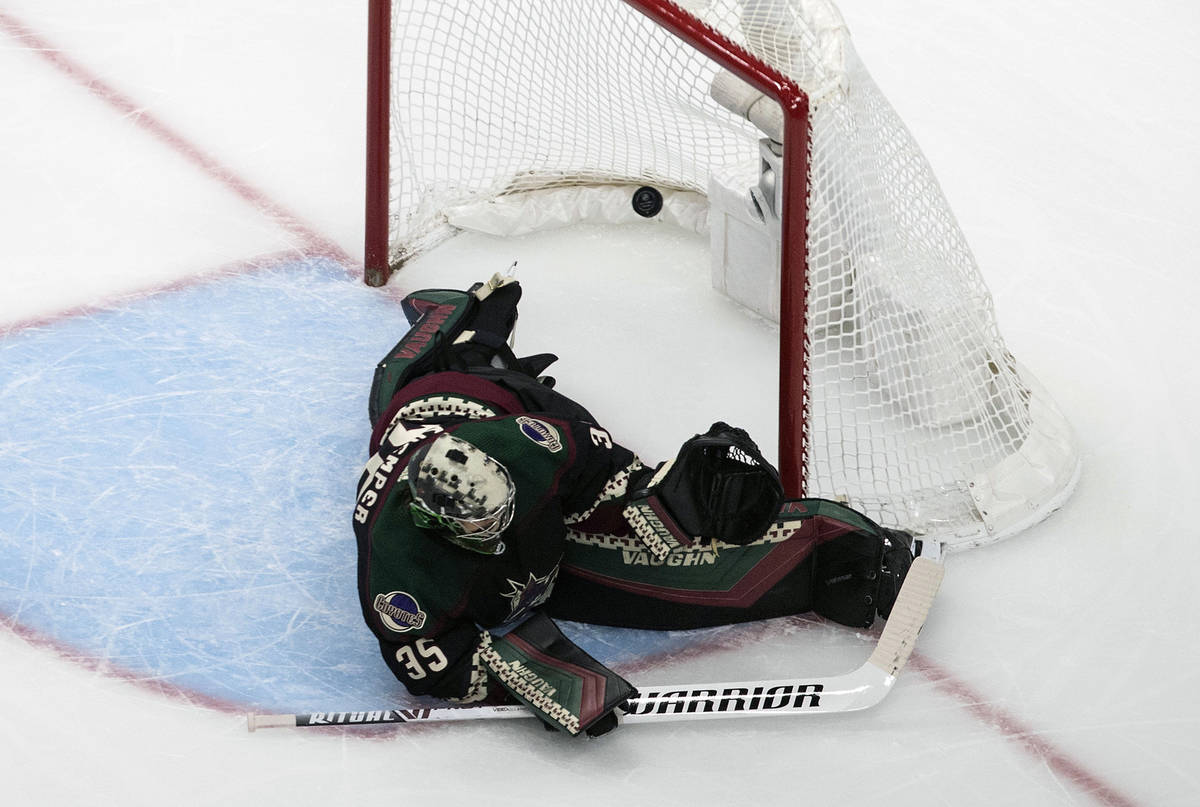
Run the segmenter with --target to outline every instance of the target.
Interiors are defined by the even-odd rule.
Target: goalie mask
[[[438,530],[451,542],[466,549],[485,554],[501,554],[505,549],[499,537],[513,519],[515,490],[511,477],[504,466],[474,445],[448,434],[443,434],[418,451],[408,463],[407,473],[412,499],[410,510],[414,521],[419,527]]]

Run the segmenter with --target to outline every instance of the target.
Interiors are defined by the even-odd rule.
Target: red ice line
[[[1100,803],[1109,807],[1138,807],[1137,803],[1081,763],[1046,739],[1035,729],[1026,724],[1011,713],[992,702],[969,685],[926,656],[914,652],[908,664],[921,672],[938,690],[963,704],[969,713],[1007,738],[1016,742],[1055,773],[1064,777]]]
[[[193,705],[197,705],[216,711],[239,715],[246,714],[244,706],[181,687],[164,680],[148,678],[144,675],[122,667],[108,659],[90,656],[53,637],[48,636],[18,622],[15,617],[0,613],[0,627],[5,628],[31,645],[49,650],[65,660],[76,664],[87,670],[126,682],[146,691]]]
[[[298,217],[148,112],[144,108],[53,46],[12,15],[0,9],[0,28],[79,84],[259,210],[303,242],[305,255],[327,256],[349,267],[356,263],[347,253]],[[909,664],[923,674],[939,691],[962,703],[969,713],[1005,737],[1016,742],[1038,760],[1108,807],[1139,807],[1136,803],[1007,711],[993,703],[944,668],[919,653],[914,653]],[[164,694],[228,713],[241,713],[240,707],[159,681],[153,681],[83,655],[10,619],[0,623],[29,642],[53,649],[67,659]],[[767,627],[739,632],[738,638],[722,637],[682,650],[649,657],[623,669],[624,674],[651,669],[666,659],[690,658],[747,644],[763,636]],[[252,269],[282,260],[284,256],[270,256],[234,264],[218,271],[223,274]],[[190,285],[187,280],[144,291],[143,295]],[[54,319],[94,310],[95,305],[58,315]],[[43,322],[18,324],[24,327]]]
[[[16,333],[23,330],[51,325],[64,320],[85,316],[113,308],[116,304],[126,304],[134,301],[198,286],[218,279],[246,275],[255,271],[267,270],[296,259],[296,251],[286,250],[280,252],[262,255],[249,259],[237,261],[186,277],[120,293],[111,297],[101,298],[91,303],[0,325],[0,336]]]
[[[272,219],[285,230],[300,240],[304,254],[311,256],[326,256],[349,267],[356,262],[334,242],[319,233],[299,216],[271,198],[217,159],[203,150],[96,74],[67,55],[10,13],[0,10],[0,28],[67,77],[110,106],[123,117],[150,134],[239,197]]]

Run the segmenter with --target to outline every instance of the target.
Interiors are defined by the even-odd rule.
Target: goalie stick
[[[876,705],[888,694],[909,657],[943,577],[944,566],[926,557],[918,557],[910,568],[877,645],[867,662],[852,672],[834,676],[781,679],[763,681],[645,687],[618,710],[620,724],[784,715],[809,715],[862,710]],[[262,715],[251,713],[247,717],[249,731],[273,727],[312,727],[338,725],[366,725],[534,717],[533,713],[521,705],[395,709],[373,711]]]

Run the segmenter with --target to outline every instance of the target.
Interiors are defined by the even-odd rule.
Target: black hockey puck
[[[655,217],[663,208],[663,196],[656,188],[649,186],[644,186],[637,189],[632,196],[632,208],[640,216],[647,218]]]

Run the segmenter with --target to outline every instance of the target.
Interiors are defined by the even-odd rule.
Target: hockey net
[[[1037,522],[1068,496],[1079,468],[1070,428],[1055,406],[1004,346],[986,287],[967,244],[921,151],[858,59],[838,10],[827,0],[372,0],[367,282],[384,283],[391,270],[464,228],[511,234],[565,215],[638,221],[629,199],[638,186],[654,186],[667,201],[658,216],[725,240],[737,232],[759,240],[747,254],[771,256],[764,274],[714,264],[714,286],[780,322],[780,470],[790,493],[842,499],[886,525],[905,528],[954,548],[992,542]]]

